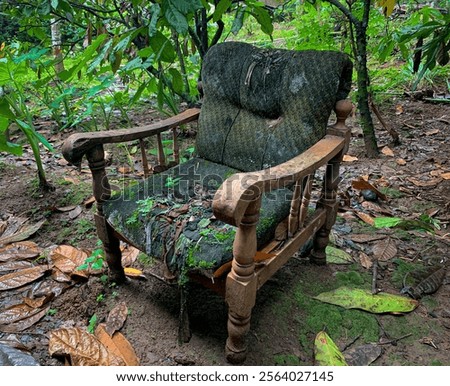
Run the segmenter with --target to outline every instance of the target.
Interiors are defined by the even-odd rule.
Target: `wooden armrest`
[[[189,122],[197,120],[200,112],[199,108],[193,108],[185,111],[179,114],[152,124],[128,129],[113,130],[105,131],[73,134],[65,140],[62,148],[62,152],[65,159],[75,165],[80,163],[82,158],[85,153],[96,146],[101,144],[126,142],[144,138],[150,136],[155,135],[167,130]]]
[[[239,226],[242,218],[249,204],[259,198],[264,192],[280,188],[291,185],[296,181],[310,174],[317,169],[325,164],[338,154],[345,148],[347,141],[345,137],[334,135],[326,135],[324,138],[308,149],[301,154],[286,162],[271,168],[259,171],[243,173],[238,173],[228,178],[221,186],[216,193],[213,202],[213,210],[216,217],[224,222],[234,226]]]

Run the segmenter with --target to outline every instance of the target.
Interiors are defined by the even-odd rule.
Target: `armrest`
[[[225,180],[216,193],[213,202],[213,207],[214,215],[219,219],[231,225],[238,226],[242,219],[249,204],[259,198],[264,192],[285,187],[310,174],[318,168],[326,164],[346,147],[347,141],[345,137],[328,134],[321,140],[301,154],[286,162],[277,166],[260,171],[244,173],[238,173]]]
[[[62,149],[63,156],[66,160],[74,164],[79,164],[84,154],[96,146],[101,144],[126,142],[144,138],[150,136],[155,135],[167,130],[189,122],[197,120],[201,109],[194,108],[184,111],[184,112],[156,123],[129,129],[111,130],[107,131],[84,133],[77,133],[70,136],[65,140]]]

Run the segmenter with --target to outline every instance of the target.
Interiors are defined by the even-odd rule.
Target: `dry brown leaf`
[[[397,253],[397,249],[395,241],[390,238],[381,241],[374,245],[372,252],[377,259],[377,260],[381,261],[385,261],[389,260],[394,257]]]
[[[93,196],[89,198],[84,201],[83,204],[86,208],[88,208],[92,207],[92,206],[96,201],[95,197]]]
[[[407,180],[411,182],[416,186],[421,187],[433,187],[437,185],[441,182],[442,182],[442,178],[435,178],[428,180],[420,180],[414,177],[408,177]]]
[[[45,219],[35,224],[24,224],[13,234],[4,236],[4,233],[0,238],[0,245],[4,245],[16,242],[25,240],[38,231],[46,221]]]
[[[371,234],[352,234],[350,237],[350,238],[353,242],[362,243],[366,243],[370,242],[384,239],[388,236],[385,235]]]
[[[363,201],[361,204],[362,207],[367,210],[373,212],[377,213],[381,213],[389,215],[392,215],[392,212],[389,210],[384,208],[377,204],[373,202],[367,201]]]
[[[425,132],[425,135],[428,136],[434,135],[440,133],[440,130],[438,129],[431,129],[433,130],[429,130]]]
[[[53,268],[51,277],[54,280],[61,283],[68,283],[72,281],[71,276],[63,272],[57,268]]]
[[[361,266],[365,268],[365,269],[369,269],[371,268],[373,264],[372,260],[368,255],[363,252],[360,252],[359,255],[359,259]]]
[[[122,167],[118,167],[117,171],[121,174],[127,174],[131,172],[132,171],[130,167],[126,166]]]
[[[121,302],[112,309],[108,314],[105,326],[105,331],[111,336],[117,331],[119,331],[123,326],[127,318],[128,314],[128,309],[125,302]]]
[[[396,111],[395,114],[398,115],[403,114],[404,110],[403,106],[399,104],[398,103],[395,107]]]
[[[357,157],[345,154],[343,157],[343,162],[353,162],[358,160],[358,158]]]
[[[8,325],[0,325],[0,331],[5,332],[12,333],[21,332],[27,329],[36,323],[46,315],[50,307],[46,307],[48,308],[43,309],[35,314],[34,314],[27,318],[14,323],[6,324]]]
[[[356,180],[352,181],[352,186],[354,189],[361,190],[370,190],[374,192],[377,196],[383,200],[387,199],[386,195],[381,192],[372,184],[366,180],[362,177],[360,177]]]
[[[382,148],[381,151],[384,155],[391,157],[394,157],[394,152],[387,146],[386,146]]]
[[[0,291],[8,290],[14,288],[20,287],[26,284],[34,281],[43,276],[44,274],[49,268],[47,265],[42,265],[30,268],[27,268],[4,275],[0,276]]]
[[[365,213],[357,211],[355,211],[355,214],[363,221],[372,226],[374,225],[374,219],[369,215]]]
[[[62,207],[58,207],[54,208],[58,211],[63,212],[69,212],[76,208],[76,205],[71,205],[69,206]]]
[[[99,324],[95,331],[95,335],[99,340],[108,350],[124,360],[125,364],[128,366],[139,366],[140,362],[133,348],[127,339],[119,332],[115,332],[111,337],[106,330],[105,324]]]
[[[107,349],[95,336],[79,328],[62,328],[50,332],[49,347],[49,352],[51,356],[57,356],[70,357],[72,365],[87,366],[122,366],[126,364],[123,359]]]
[[[450,178],[450,172],[445,172],[447,173],[442,173],[440,177],[444,179],[445,180],[449,180]]]
[[[124,267],[128,267],[132,265],[136,260],[140,252],[140,250],[130,245],[127,245],[120,249],[122,249],[122,264]]]
[[[38,298],[34,298],[26,297],[23,300],[25,304],[33,308],[41,308],[44,304],[48,303],[51,299],[53,299],[55,295],[52,293]]]
[[[69,218],[72,220],[78,217],[82,212],[82,207],[79,205],[74,208],[74,209],[69,212]]]
[[[33,267],[33,264],[28,261],[20,260],[18,261],[9,261],[5,263],[0,264],[0,273],[8,272],[22,269],[29,268]]]
[[[0,314],[0,325],[4,325],[13,323],[24,319],[32,316],[40,311],[40,310],[23,303],[21,304],[14,305],[3,310]]]
[[[403,159],[400,158],[396,160],[396,163],[401,166],[403,166],[407,164],[407,162]]]
[[[9,217],[6,221],[2,222],[1,231],[0,237],[6,237],[11,236],[17,232],[29,219],[25,217],[21,217],[11,216],[13,217]]]
[[[57,268],[62,272],[70,275],[74,275],[83,277],[88,278],[88,272],[84,270],[77,270],[78,267],[85,263],[86,258],[88,257],[87,253],[81,250],[71,246],[67,245],[61,245],[54,249],[50,255],[50,257],[56,268]]]

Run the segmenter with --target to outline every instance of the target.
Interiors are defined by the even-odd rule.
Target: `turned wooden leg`
[[[250,322],[252,309],[255,303],[257,287],[256,277],[254,271],[254,263],[253,259],[256,253],[256,225],[259,217],[260,199],[258,199],[249,205],[238,228],[233,247],[233,259],[231,272],[228,275],[226,285],[226,301],[228,305],[228,337],[225,349],[227,361],[235,364],[245,362],[247,351],[246,336],[250,328]]]
[[[111,226],[107,223],[103,213],[103,203],[111,197],[111,189],[106,175],[104,153],[103,146],[99,145],[89,150],[86,154],[93,179],[93,191],[97,204],[97,212],[95,215],[95,220],[98,237],[102,241],[109,270],[110,279],[118,284],[124,282],[126,278],[121,262],[120,240],[115,235]]]

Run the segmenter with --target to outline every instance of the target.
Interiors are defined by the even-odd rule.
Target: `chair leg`
[[[325,209],[326,213],[326,218],[325,223],[319,231],[315,234],[313,242],[313,250],[310,255],[310,261],[315,264],[320,265],[326,265],[326,255],[325,250],[329,241],[329,235],[336,220],[338,207],[337,198],[337,188],[339,180],[339,167],[342,154],[339,154],[329,162],[326,169],[321,198],[318,202],[317,206]]]
[[[190,328],[188,309],[188,290],[189,292],[188,285],[190,284],[186,284],[179,287],[180,301],[179,329],[178,332],[178,340],[180,344],[189,342],[192,336]]]
[[[118,284],[124,283],[126,280],[124,269],[121,262],[122,254],[120,248],[120,241],[114,234],[114,232],[110,225],[108,224],[103,216],[99,214],[95,214],[95,220],[98,237],[102,241],[109,270],[109,276],[112,281]]]
[[[238,228],[233,246],[233,259],[231,272],[227,275],[226,290],[226,300],[228,307],[228,338],[226,344],[226,359],[230,362],[236,364],[244,362],[246,358],[247,351],[246,336],[250,328],[251,313],[256,301],[257,283],[253,258],[256,252],[256,225],[259,219],[260,199],[249,204]]]

